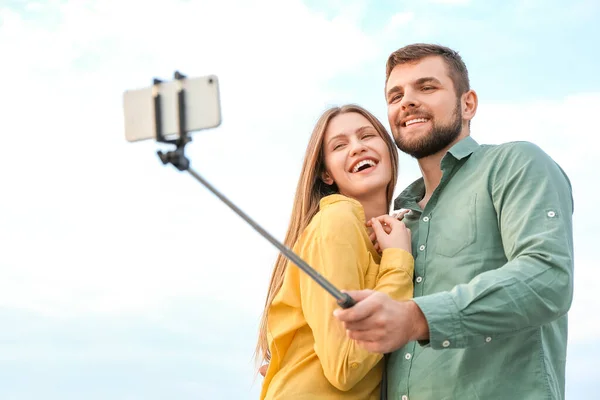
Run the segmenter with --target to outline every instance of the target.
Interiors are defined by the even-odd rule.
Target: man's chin
[[[421,159],[438,153],[446,149],[458,136],[458,134],[437,135],[432,133],[431,135],[426,134],[416,135],[409,138],[405,137],[401,137],[401,140],[395,140],[396,144],[399,150],[417,159]]]
[[[418,140],[421,138],[430,136],[432,133],[432,128],[429,124],[425,124],[420,127],[412,127],[408,128],[404,127],[400,127],[394,134],[398,136],[403,139],[401,140],[407,141]]]
[[[426,146],[420,145],[411,146],[404,143],[401,145],[397,145],[400,151],[418,160],[435,154],[444,149],[446,147],[434,146],[436,147],[430,146]]]

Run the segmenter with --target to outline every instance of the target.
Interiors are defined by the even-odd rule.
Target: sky
[[[252,359],[257,329],[276,250],[188,174],[161,164],[155,152],[163,147],[151,140],[128,144],[124,135],[122,97],[125,90],[148,87],[154,77],[170,79],[176,69],[192,77],[214,74],[219,78],[223,123],[217,128],[195,133],[187,151],[192,167],[271,233],[283,241],[306,143],[317,117],[330,105],[359,103],[387,122],[383,89],[386,57],[397,48],[413,42],[439,43],[459,50],[469,69],[472,85],[479,97],[479,108],[471,128],[472,135],[480,144],[522,140],[533,141],[557,161],[570,177],[574,194],[575,294],[569,317],[567,399],[593,399],[600,389],[600,301],[595,282],[600,276],[591,250],[600,241],[597,175],[592,169],[599,133],[596,115],[600,107],[600,55],[596,50],[600,32],[600,3],[594,0],[554,1],[529,0],[487,1],[470,0],[378,1],[354,0],[154,0],[69,0],[26,1],[4,0],[0,3],[0,135],[2,142],[0,168],[0,398],[8,400],[51,399],[257,399],[262,378],[255,376]],[[415,159],[401,154],[398,192],[420,175]]]

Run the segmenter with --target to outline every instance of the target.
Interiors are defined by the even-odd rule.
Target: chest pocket
[[[451,207],[441,210],[434,210],[433,214],[431,230],[431,235],[434,239],[434,246],[433,251],[437,254],[448,257],[453,257],[474,243],[475,243],[477,235],[476,214],[476,208],[477,194],[473,193],[471,196],[457,203],[451,203]]]

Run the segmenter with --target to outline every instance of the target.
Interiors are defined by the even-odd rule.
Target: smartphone
[[[213,75],[182,79],[181,84],[185,91],[186,113],[186,123],[187,131],[189,132],[218,127],[221,123],[221,113],[218,78]],[[125,91],[123,97],[125,132],[126,140],[132,142],[156,138],[153,86],[145,88]],[[163,136],[167,139],[176,139],[178,135],[177,81],[165,81],[158,86],[161,100]]]

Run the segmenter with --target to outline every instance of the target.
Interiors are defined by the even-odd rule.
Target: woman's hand
[[[390,214],[390,216],[400,221],[402,221],[405,215],[412,211],[408,209],[400,209],[402,210],[395,211]],[[375,248],[381,255],[382,251],[377,241],[377,238],[375,232],[376,231],[372,231],[369,237]],[[391,227],[386,224],[383,224],[384,231],[388,234],[391,232]],[[372,227],[372,223],[370,219],[366,224],[368,227]]]
[[[411,253],[411,233],[410,231],[403,222],[389,215],[382,215],[367,222],[367,226],[371,226],[373,230],[372,237],[375,236],[376,243],[375,244],[377,251],[381,252],[388,248],[399,248]]]

